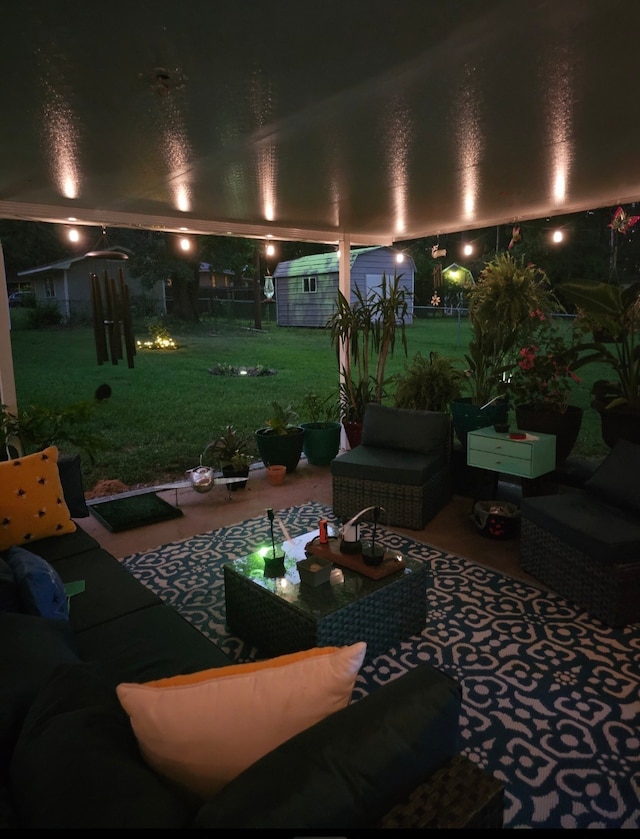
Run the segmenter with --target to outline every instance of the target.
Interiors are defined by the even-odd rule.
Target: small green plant
[[[0,425],[0,442],[5,448],[18,438],[24,454],[32,453],[54,445],[62,450],[66,447],[82,449],[88,456],[92,464],[95,460],[95,452],[104,445],[101,436],[91,432],[87,427],[96,409],[96,404],[92,402],[79,402],[60,409],[54,409],[38,405],[32,405],[18,412],[17,416],[9,412],[6,406],[2,406],[2,421]]]
[[[291,405],[284,406],[276,401],[271,402],[272,413],[271,417],[266,421],[266,427],[274,434],[282,436],[298,430],[298,415],[293,409]]]
[[[396,407],[441,412],[450,412],[450,402],[460,397],[465,381],[464,372],[455,366],[455,362],[449,358],[440,356],[432,351],[427,359],[418,351],[405,366],[404,372],[395,377],[394,403]]]
[[[339,403],[336,392],[332,391],[323,396],[315,391],[308,391],[303,395],[302,402],[305,416],[308,417],[308,421],[319,427],[326,427],[339,420]]]
[[[228,423],[223,431],[213,442],[208,448],[210,448],[215,462],[221,467],[231,465],[235,468],[239,469],[244,468],[250,465],[251,461],[248,438],[242,434],[232,425]]]

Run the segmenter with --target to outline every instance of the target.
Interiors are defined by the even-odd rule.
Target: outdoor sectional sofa
[[[251,827],[340,831],[370,827],[501,827],[503,809],[503,785],[458,753],[459,684],[427,663],[393,679],[364,698],[352,701],[288,738],[241,771],[213,795],[199,794],[152,765],[122,700],[122,688],[158,697],[188,695],[212,669],[232,667],[231,677],[251,689],[254,714],[266,713],[265,732],[275,730],[283,718],[299,711],[295,700],[306,683],[290,685],[293,703],[261,701],[261,672],[293,673],[275,659],[266,668],[244,673],[225,653],[143,585],[69,516],[75,505],[57,479],[56,449],[48,449],[41,465],[27,457],[0,464],[0,650],[0,825],[19,828],[164,828]],[[25,467],[34,468],[40,485],[54,486],[54,536],[13,525],[23,512],[19,503],[31,490]],[[199,716],[185,703],[183,713],[216,729],[219,710],[209,708]],[[296,656],[326,658],[354,648],[325,648]],[[179,676],[163,688],[146,682]],[[61,599],[60,582],[78,592]],[[53,506],[37,501],[44,520]],[[28,537],[13,544],[6,530]],[[174,721],[180,722],[180,704],[173,708]],[[21,575],[21,561],[34,573]],[[229,743],[232,758],[240,744]]]

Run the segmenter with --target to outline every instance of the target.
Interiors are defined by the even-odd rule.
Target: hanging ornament
[[[264,278],[264,295],[267,300],[271,300],[273,298],[275,291],[274,286],[273,279],[271,275],[267,273]]]
[[[511,239],[508,246],[508,250],[511,250],[515,245],[521,241],[520,226],[514,226],[512,229],[512,234]]]
[[[616,210],[613,217],[612,222],[608,225],[611,229],[616,231],[623,235],[640,220],[640,215],[632,216],[628,216],[622,207],[619,206]]]

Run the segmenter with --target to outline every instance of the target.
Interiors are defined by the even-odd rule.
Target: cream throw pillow
[[[144,759],[159,772],[205,798],[211,797],[246,768],[285,741],[329,715],[349,704],[357,675],[366,654],[366,644],[361,642],[350,646],[317,648],[252,664],[216,668],[196,674],[142,684],[122,683],[117,687],[117,695],[130,720]]]

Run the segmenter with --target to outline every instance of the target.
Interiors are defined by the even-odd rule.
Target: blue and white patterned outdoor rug
[[[462,686],[461,749],[470,759],[505,783],[505,828],[637,828],[640,824],[640,625],[613,630],[557,596],[474,563],[383,530],[380,540],[388,547],[431,563],[426,629],[364,667],[357,681],[355,697],[359,697],[424,661],[452,675]],[[256,652],[225,629],[223,564],[269,542],[269,524],[266,516],[131,556],[122,561],[129,571],[237,660],[250,660]],[[338,526],[331,509],[315,503],[276,512],[292,538],[317,528],[320,517]]]

